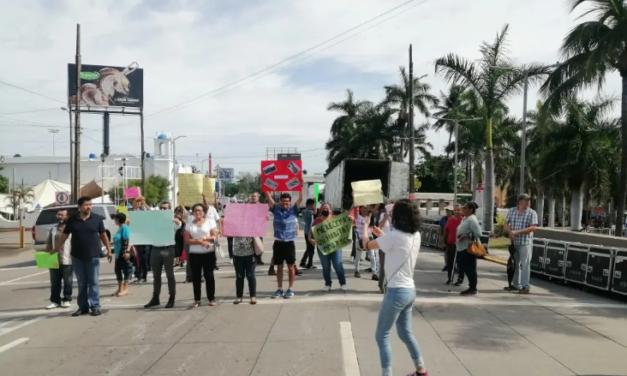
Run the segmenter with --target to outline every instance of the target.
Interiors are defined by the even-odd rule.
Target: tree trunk
[[[574,231],[578,231],[582,229],[582,223],[581,225],[582,217],[582,213],[584,201],[584,197],[585,193],[584,184],[580,186],[572,189],[571,192],[570,220],[570,228]]]
[[[538,227],[543,227],[544,211],[544,192],[542,189],[538,189],[537,202],[536,206],[536,210],[538,218]]]
[[[561,202],[561,208],[560,213],[561,225],[562,227],[566,227],[566,196],[564,195],[562,195]]]
[[[474,161],[472,158],[469,164],[470,174],[470,189],[472,196],[472,201],[476,201],[476,197],[477,177],[476,172],[477,168],[478,167],[474,165]]]
[[[616,236],[622,236],[624,222],[625,200],[627,193],[627,71],[621,71],[622,83],[621,119],[621,134],[622,140],[621,163],[621,169],[618,190],[618,201],[616,207],[617,212],[616,223],[616,228],[615,232]]]
[[[550,228],[554,228],[555,226],[555,207],[556,202],[555,197],[553,193],[549,192],[548,197],[548,227]]]
[[[492,138],[492,119],[491,117],[487,119],[486,140],[485,170],[484,181],[485,191],[484,208],[484,214],[483,229],[486,231],[492,231],[493,227],[494,196],[495,179],[494,172],[494,160]]]

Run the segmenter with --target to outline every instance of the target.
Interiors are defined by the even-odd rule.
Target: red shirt
[[[454,245],[456,242],[456,234],[458,226],[460,225],[463,219],[464,218],[460,216],[458,219],[453,216],[451,216],[448,220],[444,228],[444,229],[448,234],[446,241],[446,243],[450,245]]]

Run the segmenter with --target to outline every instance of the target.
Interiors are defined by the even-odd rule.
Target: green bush
[[[505,215],[501,215],[503,214],[497,216],[497,222],[493,229],[493,233],[494,237],[508,237],[509,235],[507,231],[505,229]]]

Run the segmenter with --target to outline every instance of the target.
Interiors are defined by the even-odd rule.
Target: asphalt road
[[[233,305],[235,284],[233,268],[224,260],[216,277],[219,306],[190,310],[192,286],[183,283],[184,271],[177,271],[177,306],[173,309],[142,309],[152,293],[152,285],[132,286],[130,295],[122,298],[109,297],[116,287],[112,264],[102,264],[100,280],[103,316],[70,318],[71,309],[43,310],[49,298],[48,271],[34,268],[32,250],[15,255],[0,257],[0,375],[7,376],[58,374],[66,376],[83,375],[133,376],[146,375],[203,375],[378,376],[380,363],[374,333],[381,297],[373,280],[353,278],[353,266],[345,262],[349,291],[339,291],[336,278],[334,289],[328,293],[321,292],[323,282],[320,269],[307,271],[296,280],[294,300],[269,299],[276,286],[275,277],[267,276],[267,265],[258,268],[258,305]],[[459,287],[448,293],[442,268],[442,255],[425,247],[421,252],[416,269],[417,296],[413,318],[413,330],[419,342],[431,375],[523,376],[596,375],[627,375],[627,304],[534,278],[533,294],[523,297],[501,291],[506,278],[502,265],[479,261],[479,298],[463,298],[458,295]],[[403,376],[411,371],[412,364],[405,347],[393,332],[394,374]],[[297,246],[300,255],[304,249],[304,242],[300,239]],[[348,259],[350,252],[347,248],[343,258]],[[165,285],[162,298],[167,299]]]

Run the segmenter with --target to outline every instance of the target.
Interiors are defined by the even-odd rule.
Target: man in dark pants
[[[447,211],[451,208],[453,215],[448,219],[444,229],[444,234],[443,234],[446,251],[445,255],[446,259],[447,271],[448,278],[446,284],[451,284],[453,281],[453,272],[455,268],[455,263],[459,264],[459,260],[456,261],[457,250],[456,249],[456,240],[457,228],[461,223],[463,218],[461,212],[461,205],[457,204],[454,208],[447,207]],[[458,286],[462,284],[464,279],[464,275],[462,270],[458,267],[459,273],[456,285]]]
[[[110,263],[113,257],[109,240],[106,233],[102,217],[92,213],[92,203],[90,197],[81,197],[78,201],[79,211],[77,215],[69,217],[63,232],[52,252],[57,252],[64,247],[65,242],[71,234],[71,246],[72,264],[78,284],[78,295],[77,299],[78,309],[72,316],[78,316],[85,315],[91,312],[92,317],[101,315],[99,295],[99,272],[102,243],[107,248],[107,257]]]
[[[440,240],[438,245],[446,252],[446,244],[445,243],[446,239],[444,236],[444,229],[448,220],[452,215],[453,208],[449,206],[447,206],[446,208],[445,206],[445,211],[446,215],[441,218],[439,222],[439,240]],[[445,265],[442,271],[446,271],[448,267],[448,262],[446,257],[446,253],[445,254]]]
[[[306,204],[306,208],[303,212],[304,226],[304,233],[305,239],[306,249],[300,263],[301,268],[315,269],[316,268],[313,264],[313,260],[315,249],[314,245],[309,242],[308,237],[309,233],[310,233],[314,217],[315,207],[315,200],[311,199],[307,199]]]
[[[51,304],[45,309],[52,309],[61,307],[65,308],[69,308],[72,300],[72,294],[73,272],[71,260],[71,249],[70,242],[66,242],[62,250],[60,250],[58,257],[59,261],[59,265],[58,269],[50,269],[51,293],[50,300]],[[50,229],[46,243],[46,251],[50,252],[54,249],[56,244],[64,229],[67,218],[67,210],[61,208],[57,213],[58,224],[54,226]]]
[[[161,274],[164,268],[167,278],[168,284],[169,300],[164,308],[173,308],[176,294],[176,282],[174,272],[175,246],[175,239],[172,237],[170,244],[156,244],[152,245],[151,259],[153,278],[153,295],[150,301],[143,308],[150,308],[160,305],[160,294],[162,285]],[[174,217],[173,221],[174,223],[175,232],[183,225],[179,218]],[[162,202],[160,205],[160,210],[170,210],[171,206],[169,202]]]

